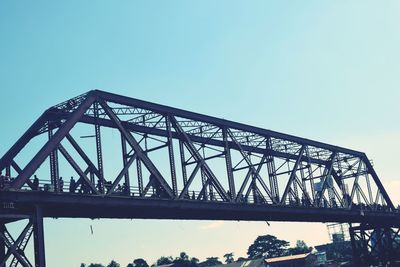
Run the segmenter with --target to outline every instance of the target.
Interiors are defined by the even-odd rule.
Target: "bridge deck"
[[[32,205],[41,205],[44,217],[75,218],[125,218],[132,219],[136,218],[155,219],[184,219],[207,220],[236,220],[259,221],[286,221],[309,222],[326,222],[369,223],[373,222],[381,225],[386,224],[392,226],[400,225],[400,213],[380,211],[372,211],[355,209],[349,210],[326,208],[281,206],[277,205],[238,203],[228,203],[208,201],[200,202],[193,200],[176,200],[152,198],[113,196],[104,196],[43,192],[3,192],[0,197],[0,202],[8,203],[0,214],[9,217],[13,214],[30,214]]]

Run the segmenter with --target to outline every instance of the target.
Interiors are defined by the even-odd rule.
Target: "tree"
[[[164,256],[160,257],[156,262],[158,267],[160,265],[171,264],[173,262],[173,258],[171,256],[167,257]]]
[[[209,257],[205,259],[207,260],[199,264],[199,266],[203,267],[208,266],[212,266],[221,264],[223,263],[218,260],[218,257]]]
[[[175,267],[188,267],[190,266],[190,262],[188,254],[185,252],[181,252],[179,257],[176,257],[174,261],[173,262]]]
[[[275,257],[277,257],[285,255],[286,251],[286,247],[288,247],[290,243],[284,240],[277,239],[275,236],[271,235],[265,235],[261,236],[258,236],[251,246],[249,246],[247,253],[250,259],[262,257],[263,255],[268,258]]]
[[[225,263],[229,264],[230,263],[234,262],[234,257],[233,259],[234,253],[230,252],[232,253],[227,253],[223,256],[225,259]]]
[[[190,260],[190,267],[197,267],[199,262],[199,259],[194,257],[193,256]]]
[[[187,253],[185,252],[181,252],[180,255],[180,259],[185,260],[189,260],[189,257]]]
[[[141,258],[137,258],[139,259],[135,259],[133,262],[134,267],[149,267],[149,266],[145,260]]]
[[[296,247],[288,249],[288,254],[290,255],[294,255],[308,253],[312,251],[312,247],[308,247],[306,243],[302,240],[297,240],[296,245]]]
[[[87,266],[83,263],[81,263],[80,267],[85,267]]]
[[[113,260],[106,266],[109,267],[120,267],[120,264]]]
[[[134,267],[133,263],[130,263],[126,266],[129,267]]]
[[[91,263],[88,267],[105,267],[101,264],[95,263]]]

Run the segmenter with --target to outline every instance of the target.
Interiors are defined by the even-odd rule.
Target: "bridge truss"
[[[0,160],[1,179],[0,184],[0,198],[4,205],[2,211],[3,225],[22,215],[28,216],[30,224],[39,232],[43,232],[40,220],[44,217],[132,218],[209,219],[298,221],[368,223],[373,222],[379,226],[397,227],[400,222],[400,216],[383,186],[370,161],[364,153],[226,120],[100,91],[94,90],[61,103],[46,110]],[[37,266],[44,266],[44,240],[38,237],[36,242],[38,261]],[[14,248],[21,243],[8,241],[3,233],[2,238],[11,254],[18,255]],[[21,257],[15,256],[23,266],[31,266],[22,262]]]

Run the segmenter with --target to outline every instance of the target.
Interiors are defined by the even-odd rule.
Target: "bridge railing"
[[[306,201],[296,200],[288,200],[282,203],[277,204],[268,199],[266,195],[261,195],[257,198],[251,197],[242,197],[237,199],[236,203],[241,204],[255,204],[273,206],[283,206],[296,208],[301,207],[315,207],[309,203],[304,202]],[[72,192],[70,190],[70,182],[68,181],[64,182],[59,192],[55,192],[54,187],[50,180],[45,180],[41,179],[38,188],[36,191],[50,194],[54,193],[61,194],[93,196],[93,194],[85,192],[79,189],[77,189]],[[155,190],[151,190],[145,195],[141,195],[140,192],[139,187],[130,185],[129,190],[125,191],[121,186],[119,190],[113,191],[111,194],[103,193],[110,197],[121,197],[129,199],[142,198],[156,198],[163,199],[163,197],[158,195]],[[193,201],[197,201],[199,197],[201,197],[203,201],[214,202],[225,202],[218,194],[209,195],[204,198],[203,196],[199,196],[202,192],[198,191],[190,191],[184,198],[185,201],[189,200]],[[392,212],[387,206],[379,205],[374,209],[366,205],[360,205],[353,203],[349,209],[350,210],[370,211],[381,212]],[[343,209],[341,206],[330,203],[325,203],[318,208]],[[32,192],[32,188],[25,184],[21,189],[13,189],[13,191],[28,191]],[[400,209],[396,209],[394,212],[400,212]]]

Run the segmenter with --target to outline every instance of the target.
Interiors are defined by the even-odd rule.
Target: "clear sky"
[[[43,111],[54,104],[95,88],[254,125],[363,151],[368,154],[389,193],[396,203],[400,203],[400,179],[397,155],[400,148],[399,100],[400,96],[400,1],[394,1],[167,1],[29,1],[1,0],[0,5],[0,119],[1,131],[0,154],[4,153]],[[114,259],[124,266],[135,258],[142,257],[152,264],[159,256],[177,256],[180,251],[186,251],[189,255],[203,259],[207,256],[221,256],[227,252],[234,252],[236,256],[245,256],[246,249],[257,236],[268,233],[293,242],[303,238],[310,246],[329,241],[324,224],[274,223],[269,227],[263,222],[222,222],[134,220],[96,220],[46,219],[45,224],[46,246],[48,267],[75,267],[81,263],[98,262],[105,264]],[[91,236],[90,224],[95,232]]]

